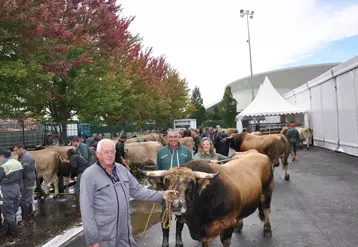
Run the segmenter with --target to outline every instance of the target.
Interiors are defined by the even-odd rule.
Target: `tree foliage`
[[[196,119],[198,124],[200,125],[204,120],[206,116],[206,113],[205,108],[203,104],[203,99],[202,99],[199,87],[196,86],[193,91],[191,97],[191,102],[195,107],[195,112],[190,116],[195,119]]]
[[[190,112],[192,108],[189,99],[189,92],[186,80],[181,78],[178,72],[161,56],[156,58],[152,53],[152,48],[144,49],[139,36],[131,33],[128,28],[135,17],[122,17],[121,6],[114,0],[14,0],[10,1],[0,0],[0,115],[21,117],[30,112],[35,116],[48,115],[53,121],[65,123],[77,114],[83,120],[94,123],[103,121],[110,125],[116,125],[119,121],[123,123],[137,123],[142,127],[145,122],[152,121],[163,125]]]
[[[229,87],[228,85],[225,89],[224,95],[222,100],[219,105],[219,114],[225,125],[225,126],[230,127],[235,127],[235,119],[237,112],[237,102],[232,93],[230,85]]]

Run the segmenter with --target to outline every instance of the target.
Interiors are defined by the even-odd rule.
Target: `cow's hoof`
[[[176,247],[183,247],[184,246],[182,242],[177,242],[176,245]]]
[[[162,246],[163,247],[169,247],[169,242],[168,241],[164,241],[163,239]]]
[[[222,243],[224,247],[230,247],[231,245],[231,239],[225,239],[227,240],[223,240]]]
[[[284,181],[289,181],[290,179],[290,175],[288,175],[290,174],[286,175],[284,179],[286,180]]]
[[[242,233],[243,227],[243,222],[241,219],[239,222],[238,220],[234,229],[234,232],[237,233]]]
[[[273,237],[272,236],[272,232],[271,229],[264,229],[264,237],[269,238]]]

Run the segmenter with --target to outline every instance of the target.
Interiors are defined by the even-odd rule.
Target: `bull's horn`
[[[157,170],[155,171],[143,171],[144,174],[149,177],[163,177],[167,174],[168,170]]]
[[[218,176],[220,172],[214,173],[209,173],[197,171],[193,171],[194,176],[199,179],[211,179],[217,176],[217,174]]]

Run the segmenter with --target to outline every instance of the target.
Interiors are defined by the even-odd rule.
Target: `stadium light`
[[[250,66],[251,78],[253,75],[252,63],[251,48],[251,41],[250,37],[249,22],[249,18],[252,19],[253,19],[254,11],[246,10],[245,12],[242,8],[240,11],[240,15],[241,19],[242,17],[243,19],[246,14],[247,23],[248,35],[248,41],[247,41],[249,45],[249,52],[250,62]],[[252,94],[252,102],[254,98],[254,89],[253,84],[251,88]]]

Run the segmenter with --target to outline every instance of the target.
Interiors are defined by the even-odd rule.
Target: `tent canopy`
[[[245,117],[270,116],[283,115],[293,114],[306,113],[307,110],[299,108],[291,104],[284,99],[277,91],[273,86],[267,76],[262,85],[261,85],[257,94],[253,101],[243,111],[237,115],[237,119],[241,120]]]

